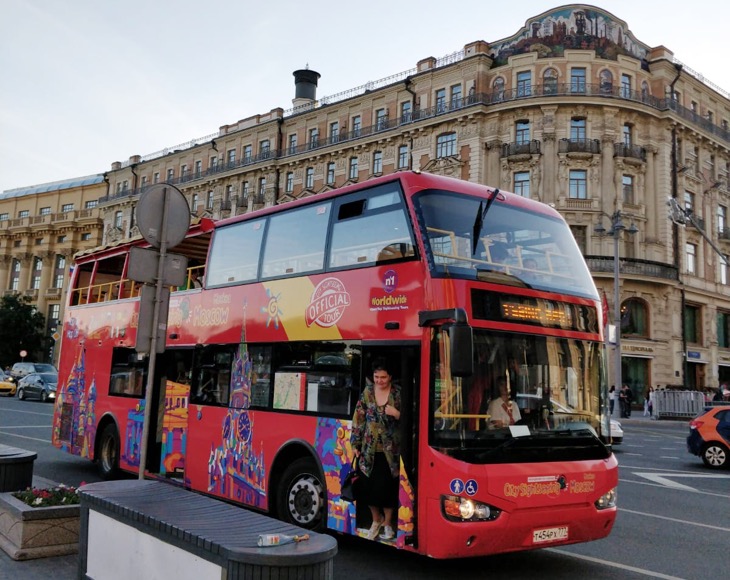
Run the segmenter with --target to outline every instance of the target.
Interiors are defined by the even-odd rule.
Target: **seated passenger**
[[[505,428],[516,423],[521,420],[521,416],[520,411],[516,403],[510,399],[510,390],[505,377],[500,377],[497,382],[499,390],[499,397],[491,401],[488,409],[490,429],[501,428]]]

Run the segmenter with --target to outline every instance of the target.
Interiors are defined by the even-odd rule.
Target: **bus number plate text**
[[[533,531],[533,543],[543,543],[568,539],[568,526],[562,526],[560,527],[548,528]]]

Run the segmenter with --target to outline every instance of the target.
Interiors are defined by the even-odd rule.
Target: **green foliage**
[[[3,368],[20,360],[19,351],[24,350],[28,351],[27,361],[41,361],[44,336],[45,317],[31,304],[31,299],[18,293],[0,297],[0,364]]]

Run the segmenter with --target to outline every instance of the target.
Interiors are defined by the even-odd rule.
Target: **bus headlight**
[[[616,507],[617,503],[617,492],[615,487],[608,492],[600,497],[594,504],[597,509],[600,510]]]
[[[456,496],[445,495],[441,496],[442,512],[445,518],[450,521],[461,522],[492,521],[498,518],[502,511],[493,506],[470,499]]]

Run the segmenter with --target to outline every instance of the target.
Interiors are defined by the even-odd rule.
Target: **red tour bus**
[[[353,456],[350,440],[352,414],[374,358],[386,358],[402,391],[400,481],[396,537],[389,544],[436,558],[475,556],[596,540],[609,534],[616,516],[617,461],[610,446],[601,303],[588,269],[565,221],[550,206],[469,182],[414,172],[403,172],[218,221],[196,223],[174,252],[187,255],[194,270],[204,270],[203,288],[177,289],[170,296],[165,352],[156,359],[145,475],[265,512],[302,527],[364,536],[371,523],[368,508],[339,496]],[[105,478],[121,470],[138,474],[144,413],[147,358],[135,352],[139,287],[125,277],[130,246],[146,242],[133,240],[77,255],[64,325],[52,442],[62,450],[94,460]],[[519,420],[508,426],[495,425],[487,409],[501,383],[508,383]]]

